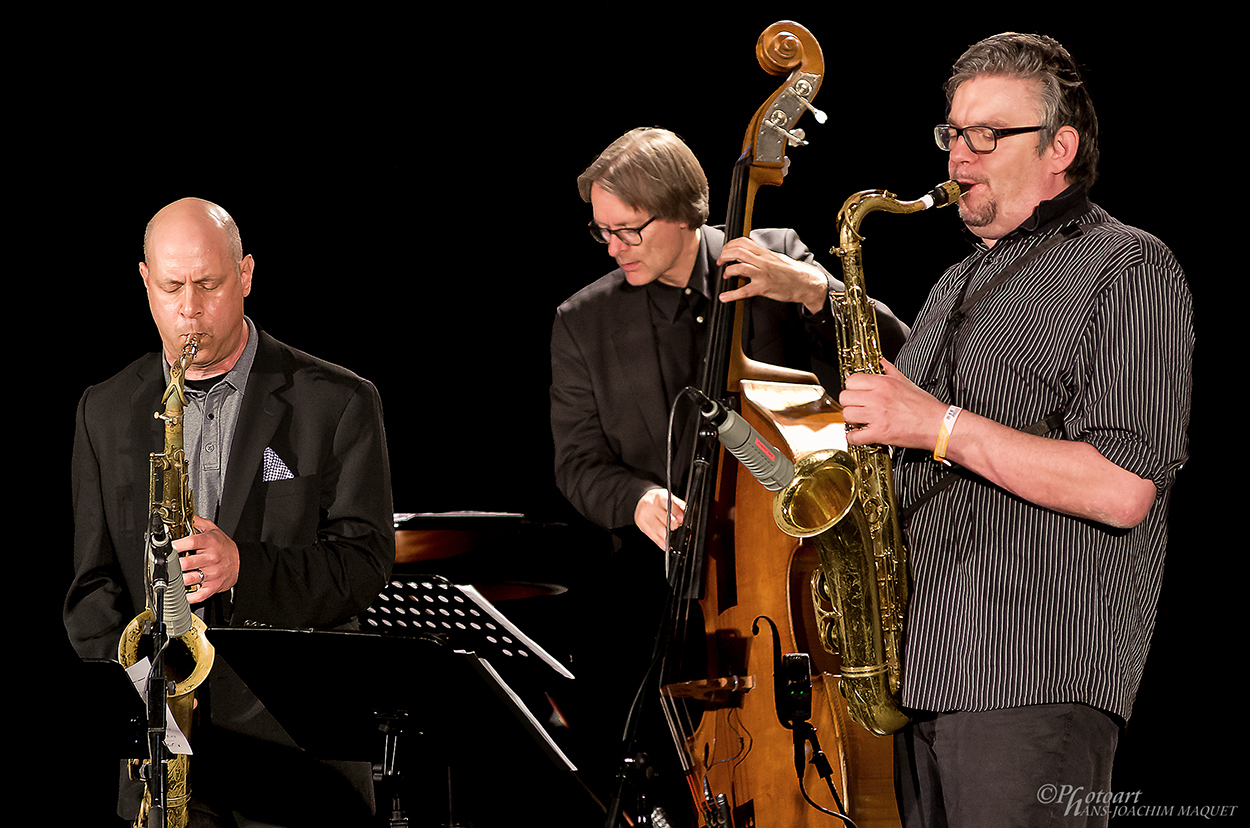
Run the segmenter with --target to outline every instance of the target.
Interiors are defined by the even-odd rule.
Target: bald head
[[[196,198],[185,198],[164,207],[148,222],[144,239],[144,261],[139,265],[152,313],[162,339],[166,358],[171,362],[180,354],[187,334],[194,333],[201,335],[201,348],[186,378],[198,379],[222,374],[233,366],[247,343],[248,331],[243,312],[243,300],[250,292],[254,264],[251,255],[243,255],[238,229],[230,215],[218,205]]]
[[[162,225],[171,226],[198,226],[205,234],[220,234],[225,246],[226,253],[237,268],[242,262],[243,252],[239,230],[232,217],[220,206],[200,198],[188,197],[171,203],[157,212],[147,224],[144,236],[144,258],[149,261],[153,255],[152,243],[154,236]]]

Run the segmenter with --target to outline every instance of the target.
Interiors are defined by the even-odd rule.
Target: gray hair
[[[1002,76],[1038,82],[1039,86],[1039,117],[1044,128],[1039,134],[1038,151],[1041,155],[1052,143],[1059,129],[1064,126],[1072,126],[1079,135],[1078,151],[1072,163],[1065,172],[1069,183],[1090,187],[1097,177],[1098,147],[1098,121],[1088,89],[1078,66],[1066,49],[1054,39],[1046,36],[1006,32],[983,40],[970,47],[955,63],[945,86],[948,114],[956,90],[961,84],[978,76]]]

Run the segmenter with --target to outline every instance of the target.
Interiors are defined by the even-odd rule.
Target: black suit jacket
[[[389,466],[380,401],[374,386],[351,372],[289,347],[258,330],[258,348],[242,400],[216,524],[239,545],[240,572],[230,605],[216,596],[209,600],[210,626],[220,624],[329,629],[351,624],[355,615],[369,606],[389,576],[394,558],[394,535]],[[149,455],[163,448],[162,423],[154,418],[166,386],[161,354],[149,354],[104,383],[88,389],[79,403],[73,457],[74,579],[65,602],[64,619],[73,646],[82,658],[114,658],[122,629],[144,608],[144,530],[148,512]],[[268,447],[281,459],[293,477],[266,481],[262,461]]]
[[[632,525],[635,505],[646,489],[664,485],[668,407],[644,289],[629,286],[619,268],[575,294],[558,308],[553,326],[551,416],[555,450],[555,473],[558,487],[580,513],[603,528],[616,529]],[[762,362],[815,372],[833,394],[839,387],[836,357],[836,332],[828,309],[816,316],[806,313],[800,305],[756,298],[749,301],[745,332],[747,355]],[[766,248],[820,267],[792,229],[762,229],[751,232],[751,238]],[[890,357],[898,351],[909,330],[884,305],[877,306],[883,351]],[[724,242],[723,230],[704,226],[698,267],[711,274]],[[830,290],[843,291],[843,283],[829,276]]]

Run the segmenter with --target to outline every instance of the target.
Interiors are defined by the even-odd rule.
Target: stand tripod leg
[[[390,818],[386,824],[388,828],[408,828],[409,824],[403,805],[401,792],[402,774],[399,769],[398,749],[399,737],[403,732],[406,714],[401,713],[389,716],[379,716],[379,729],[384,735],[383,759],[378,783],[385,797],[390,799]]]

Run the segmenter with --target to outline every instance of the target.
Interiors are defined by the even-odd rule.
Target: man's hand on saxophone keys
[[[216,593],[229,590],[237,583],[240,565],[237,544],[210,520],[196,516],[193,524],[195,533],[174,541],[173,546],[178,553],[191,553],[181,556],[184,584],[188,587],[199,585],[200,588],[188,594],[188,601],[192,604],[202,602]]]
[[[851,374],[839,396],[845,422],[854,427],[847,430],[847,441],[854,445],[874,444],[933,450],[938,428],[948,406],[916,385],[887,360],[881,359],[883,374]]]

